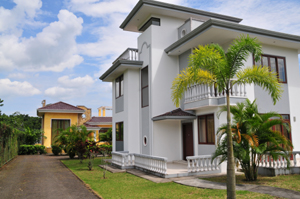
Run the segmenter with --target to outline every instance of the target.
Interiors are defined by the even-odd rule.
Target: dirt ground
[[[23,155],[16,158],[4,166],[0,170],[0,199],[20,199],[18,198],[26,199],[58,199],[62,198],[67,199],[75,199],[79,198],[90,199],[96,199],[97,197],[85,187],[85,185],[72,174],[58,159],[67,158],[67,156],[57,156],[35,155]]]

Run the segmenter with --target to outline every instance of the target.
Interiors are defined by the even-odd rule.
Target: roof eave
[[[106,81],[107,77],[108,77],[118,68],[122,65],[128,65],[137,66],[137,68],[138,68],[142,67],[143,63],[143,61],[139,61],[125,60],[120,60],[116,61],[104,74],[101,75],[99,79],[103,81]]]
[[[210,19],[189,33],[184,37],[183,37],[175,42],[165,49],[165,51],[167,54],[179,47],[183,44],[196,37],[204,31],[211,27],[218,27],[230,29],[235,31],[239,31],[248,32],[252,34],[256,34],[265,36],[274,37],[279,39],[283,39],[292,41],[296,42],[300,42],[300,36],[283,33],[269,30],[252,27],[235,23],[227,22],[219,20],[214,19]]]
[[[153,117],[152,119],[153,121],[168,120],[187,120],[196,119],[196,116],[160,116],[156,117]]]
[[[85,112],[84,110],[80,111],[82,110],[74,110],[58,109],[37,109],[37,113],[39,114],[40,113],[83,113]]]
[[[233,17],[219,14],[205,11],[200,10],[172,4],[170,4],[162,2],[146,0],[140,0],[136,5],[125,19],[120,26],[121,29],[125,29],[128,24],[131,20],[136,14],[140,9],[142,6],[146,4],[152,6],[157,6],[162,7],[167,9],[171,9],[179,11],[188,12],[194,14],[202,15],[204,16],[217,18],[234,22],[238,23],[242,21],[242,19],[240,18]]]

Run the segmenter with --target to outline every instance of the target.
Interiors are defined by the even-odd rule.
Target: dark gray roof
[[[167,112],[163,114],[153,117],[152,120],[155,121],[169,119],[177,119],[181,120],[186,119],[195,119],[196,117],[195,115],[188,112],[183,111],[181,108],[180,108],[173,110],[169,112]]]
[[[133,66],[141,67],[143,63],[143,61],[139,61],[125,60],[118,60],[116,61],[115,61],[111,67],[103,74],[102,75],[102,76],[98,79],[103,80],[109,75],[116,69],[121,65],[123,64],[127,64]]]
[[[214,27],[218,27],[225,28],[237,31],[239,31],[256,34],[273,37],[281,39],[285,39],[293,41],[300,42],[300,36],[283,33],[259,28],[243,25],[237,23],[233,23],[214,19],[210,19],[198,27],[196,28],[185,36],[175,42],[164,50],[167,53],[173,50],[189,40],[193,38],[199,36],[197,35],[205,31],[209,28],[213,26]]]
[[[243,20],[242,19],[229,16],[205,11],[187,7],[171,4],[166,3],[157,1],[149,0],[140,0],[126,18],[120,26],[121,29],[124,29],[126,26],[138,11],[143,5],[147,5],[160,7],[168,9],[180,11],[204,16],[211,17],[219,19],[226,20],[238,23]]]

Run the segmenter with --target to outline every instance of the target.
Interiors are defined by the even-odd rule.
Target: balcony
[[[213,86],[209,86],[206,84],[197,84],[189,87],[185,93],[184,102],[184,108],[185,110],[190,109],[190,110],[206,106],[212,106],[225,105],[226,103],[226,96],[224,92],[218,92],[218,88],[214,85]],[[233,86],[230,94],[231,104],[234,103],[240,102],[247,98],[246,85],[244,84],[237,84]]]
[[[122,60],[138,61],[139,60],[138,55],[138,49],[132,48],[127,48],[113,63],[114,65],[117,61]]]

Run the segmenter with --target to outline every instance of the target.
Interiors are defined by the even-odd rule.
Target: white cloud
[[[66,10],[61,10],[58,15],[58,21],[52,22],[34,37],[26,38],[20,38],[14,34],[0,36],[0,69],[11,70],[14,68],[22,69],[28,71],[51,71],[60,72],[67,68],[72,68],[82,62],[83,58],[77,54],[76,37],[81,34],[83,20],[82,18],[78,18],[72,13]]]
[[[26,81],[22,82],[16,81],[12,81],[9,79],[0,79],[0,96],[7,97],[25,96],[29,96],[36,95],[41,93],[37,88],[33,87],[30,83]]]
[[[22,32],[19,28],[27,24],[33,24],[33,20],[36,16],[38,11],[42,6],[42,1],[40,0],[32,0],[28,1],[20,0],[14,0],[14,3],[16,3],[16,6],[12,9],[10,10],[3,7],[0,7],[0,32],[2,32],[6,33],[11,32],[19,34]]]
[[[27,77],[27,75],[23,73],[10,73],[8,76],[8,78],[23,79]]]
[[[92,85],[95,81],[93,78],[88,75],[87,75],[83,77],[77,77],[71,80],[69,76],[63,76],[59,78],[58,79],[58,83],[63,86],[65,87],[74,88],[87,87]]]
[[[241,0],[237,2],[236,0],[216,0],[213,7],[211,7],[211,11],[232,16],[244,19],[241,23],[247,25],[267,29],[299,35],[300,33],[300,25],[299,21],[300,17],[299,7],[300,5],[299,1],[277,1],[267,0],[263,1],[259,0],[251,0],[253,1],[245,0]]]
[[[59,78],[58,79],[58,86],[52,87],[45,90],[45,95],[53,98],[62,100],[71,99],[77,97],[83,97],[91,88],[95,81],[93,78],[88,75],[87,75],[83,77],[77,77],[72,79],[71,80],[69,76],[63,76]]]

